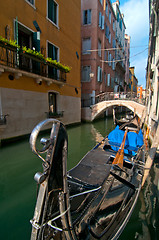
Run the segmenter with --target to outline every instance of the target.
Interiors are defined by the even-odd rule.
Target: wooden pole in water
[[[115,125],[115,109],[113,107],[113,121]]]
[[[149,172],[151,168],[156,152],[157,148],[159,144],[159,125],[158,125],[155,136],[154,136],[152,144],[147,158],[145,166],[144,174],[142,183],[142,187],[143,187],[146,180],[149,174]]]

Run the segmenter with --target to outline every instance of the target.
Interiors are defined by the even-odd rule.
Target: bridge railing
[[[103,101],[116,100],[131,100],[139,103],[145,105],[145,98],[141,99],[137,98],[135,93],[127,92],[105,92],[107,93],[102,93],[98,95],[95,96],[95,98],[91,97],[86,99],[82,99],[82,107],[88,107],[92,105],[96,104]]]

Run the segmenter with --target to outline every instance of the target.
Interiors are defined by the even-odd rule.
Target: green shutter
[[[35,50],[39,52],[40,50],[40,32],[34,32],[33,35],[33,43],[32,44],[35,49]]]

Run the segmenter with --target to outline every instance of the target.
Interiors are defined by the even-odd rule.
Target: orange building
[[[143,88],[142,86],[137,86],[137,97],[140,99],[142,99],[143,94],[142,96]]]
[[[17,0],[13,3],[11,0],[1,1],[0,16],[1,27],[0,30],[0,120],[0,139],[8,138],[30,133],[33,127],[40,121],[48,117],[58,117],[66,124],[76,123],[81,121],[81,97],[80,74],[80,62],[81,42],[80,25],[81,17],[80,13],[81,5],[81,0],[75,0],[66,1],[58,0]]]

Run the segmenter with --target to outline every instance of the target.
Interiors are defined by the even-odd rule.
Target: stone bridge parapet
[[[146,112],[146,106],[144,106],[144,105],[131,100],[109,100],[107,101],[103,101],[91,106],[91,114],[89,114],[90,118],[90,121],[92,121],[96,118],[101,114],[106,111],[107,108],[115,106],[122,106],[126,107],[137,114],[139,118],[144,119]]]

